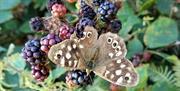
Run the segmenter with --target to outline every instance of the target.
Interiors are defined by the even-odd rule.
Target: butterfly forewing
[[[66,40],[62,42],[51,47],[50,51],[48,52],[48,56],[51,61],[56,64],[61,66],[62,67],[74,68],[79,69],[86,68],[83,66],[85,66],[83,62],[84,62],[80,51],[79,44],[73,40],[67,39],[69,40]]]

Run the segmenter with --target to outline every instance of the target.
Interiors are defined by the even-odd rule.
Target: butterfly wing
[[[97,58],[96,59],[96,65],[93,70],[96,74],[105,79],[115,84],[123,86],[133,86],[137,85],[138,81],[139,80],[138,75],[135,71],[134,67],[133,66],[129,60],[125,58],[125,56],[127,52],[123,39],[118,36],[119,35],[113,34],[109,32],[109,33],[104,34],[99,37],[97,46],[98,46],[99,53]]]
[[[95,74],[96,74],[110,82],[116,84],[116,85],[125,86],[132,87],[130,86],[135,86],[137,85],[139,81],[139,77],[132,64],[128,59],[124,58],[115,58],[113,59],[108,63],[104,65],[95,67],[94,70]]]
[[[83,69],[85,68],[85,66],[83,62],[84,62],[81,53],[79,46],[78,48],[79,44],[76,41],[68,39],[62,42],[52,46],[49,51],[48,54],[49,59],[54,63],[61,66],[62,67],[72,68]]]

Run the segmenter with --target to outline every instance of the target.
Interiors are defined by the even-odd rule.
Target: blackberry
[[[72,34],[74,33],[74,29],[69,27],[68,25],[64,25],[60,27],[59,32],[59,36],[62,40],[69,39]]]
[[[48,52],[51,47],[52,46],[62,41],[60,40],[62,39],[58,38],[60,37],[52,33],[50,34],[49,34],[46,36],[42,38],[41,38],[40,42],[41,46],[41,50],[46,53],[48,53]]]
[[[93,6],[100,6],[101,4],[102,3],[106,0],[93,0]]]
[[[62,1],[60,0],[48,0],[47,7],[47,9],[51,11],[52,10],[52,6],[55,4],[62,4]]]
[[[42,64],[46,62],[45,59],[45,55],[44,57],[45,53],[40,50],[41,45],[40,47],[40,41],[36,39],[33,40],[31,40],[26,43],[25,42],[25,46],[22,50],[22,55],[24,59],[32,65],[38,64]]]
[[[78,23],[77,22],[76,29],[77,37],[81,38],[83,35],[83,31],[86,26],[94,26],[95,25],[94,21],[93,21],[88,18],[81,18]]]
[[[31,72],[35,80],[36,79],[37,81],[41,81],[40,82],[45,80],[49,75],[49,68],[45,65],[37,64],[39,65],[34,65],[31,67],[32,71]]]
[[[90,19],[94,19],[96,15],[96,14],[93,9],[93,8],[86,4],[85,3],[82,7],[81,5],[80,13],[82,17],[85,17]]]
[[[92,71],[88,76],[87,73],[85,71],[77,70],[71,70],[73,71],[69,71],[66,76],[66,84],[67,82],[68,86],[72,87],[77,86],[82,86],[87,85],[92,83],[92,79],[93,79],[95,75]]]
[[[110,27],[113,33],[118,33],[121,28],[122,28],[122,25],[120,20],[112,20],[110,23]]]
[[[108,1],[104,1],[106,2],[102,3],[98,9],[98,14],[101,15],[100,18],[102,21],[107,22],[111,20],[116,14],[117,13],[117,9],[115,5],[112,3]]]
[[[132,63],[134,66],[135,67],[139,66],[141,63],[142,55],[140,54],[135,54],[132,58]]]
[[[149,52],[145,52],[144,51],[143,56],[144,61],[149,61],[151,58],[152,54]]]
[[[45,29],[44,26],[42,18],[38,17],[34,17],[33,19],[32,17],[29,23],[31,28],[31,30],[36,31],[41,31]]]

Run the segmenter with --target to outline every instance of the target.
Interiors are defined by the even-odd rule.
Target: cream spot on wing
[[[121,64],[120,67],[121,68],[127,67],[126,66],[125,64]]]
[[[54,56],[54,59],[57,60],[59,58],[56,56]]]
[[[72,65],[72,61],[69,61],[68,63],[71,68]]]
[[[119,76],[120,74],[121,76],[122,70],[118,69],[120,70],[117,70],[116,69],[115,74]]]
[[[70,52],[66,53],[66,58],[69,59],[71,58],[71,54],[69,53]]]
[[[111,59],[114,55],[113,53],[109,53],[108,55]]]
[[[76,60],[74,60],[74,67],[76,67],[78,63],[78,61]]]
[[[58,54],[62,55],[62,50],[60,50],[59,49]]]
[[[120,51],[119,50],[116,54],[116,56],[118,56],[122,55],[122,52]]]
[[[110,67],[114,66],[114,63],[110,63],[109,65]]]
[[[84,46],[80,44],[79,47],[80,48],[84,48]]]
[[[68,51],[71,51],[72,50],[71,46],[67,46]]]
[[[115,77],[114,74],[111,74],[110,79],[113,79]]]
[[[116,83],[119,84],[121,84],[123,81],[123,77],[121,77],[123,76],[119,77]]]
[[[61,49],[65,48],[65,44],[62,44],[61,47]]]
[[[73,48],[75,49],[77,47],[76,44],[73,44]]]
[[[60,65],[61,63],[61,67],[62,65],[64,68],[65,64],[65,58],[63,56],[61,59]]]
[[[121,63],[121,59],[119,59],[115,62],[120,63]]]
[[[106,69],[105,76],[105,77],[111,72],[107,70]]]

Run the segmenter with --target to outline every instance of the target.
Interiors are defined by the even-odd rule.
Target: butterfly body
[[[92,27],[86,27],[84,31],[84,35],[83,37],[79,39],[74,36],[74,35],[69,39],[62,42],[51,47],[51,48],[48,54],[49,59],[56,64],[61,65],[59,66],[75,69],[87,69],[93,71],[98,75],[103,78],[112,83],[123,86],[133,86],[137,85],[139,79],[137,74],[133,66],[129,60],[125,58],[125,56],[127,52],[123,39],[118,36],[118,35],[110,33],[106,33],[99,36],[99,39],[98,36],[97,30]]]

